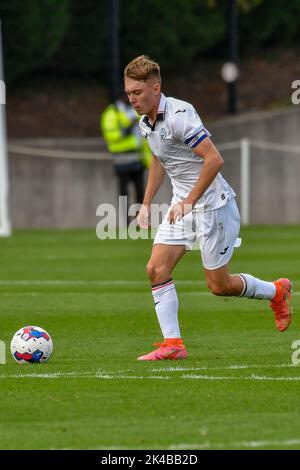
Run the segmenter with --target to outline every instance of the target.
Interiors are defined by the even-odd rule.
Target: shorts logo
[[[227,251],[229,248],[229,246],[225,247],[227,248],[223,248],[225,249],[221,252],[219,253],[222,255],[224,255]]]
[[[165,128],[161,128],[159,131],[159,134],[160,140],[165,140],[166,138],[167,132]]]

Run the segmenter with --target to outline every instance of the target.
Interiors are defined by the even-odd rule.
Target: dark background
[[[110,0],[1,0],[0,11],[2,26],[5,78],[7,90],[8,133],[10,137],[64,136],[94,136],[99,134],[98,125],[99,115],[109,100],[111,23]],[[228,60],[227,0],[120,0],[119,32],[120,36],[120,72],[131,59],[140,54],[147,54],[161,64],[164,93],[193,102],[205,119],[215,119],[227,115],[227,88],[220,75],[220,69],[223,63]],[[258,109],[271,109],[290,104],[291,82],[300,78],[300,0],[237,0],[239,24],[239,57],[240,75],[238,83],[238,113]]]

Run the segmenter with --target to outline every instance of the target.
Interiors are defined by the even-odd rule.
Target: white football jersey
[[[193,148],[197,146],[200,142],[211,135],[205,128],[201,120],[193,106],[186,102],[170,97],[165,97],[162,93],[156,121],[152,126],[147,115],[143,115],[140,120],[139,125],[142,134],[147,140],[152,153],[158,158],[165,169],[172,182],[173,192],[172,204],[181,201],[186,198],[196,183],[202,168],[204,160],[193,152]],[[196,204],[195,209],[203,211],[208,211],[216,209],[226,204],[229,199],[235,197],[235,193],[219,172],[214,180]]]

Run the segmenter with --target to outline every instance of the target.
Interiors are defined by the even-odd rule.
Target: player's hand
[[[151,207],[143,204],[137,216],[137,223],[139,227],[143,229],[147,229],[150,227],[151,223],[150,217],[151,215]]]
[[[193,208],[192,204],[188,203],[186,200],[180,201],[182,202],[177,203],[170,208],[168,216],[168,220],[170,224],[175,224],[177,220],[178,221],[179,221],[186,215],[190,212],[191,212]]]

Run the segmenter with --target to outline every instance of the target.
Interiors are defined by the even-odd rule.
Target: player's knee
[[[166,268],[164,265],[157,265],[151,262],[149,262],[146,268],[147,274],[152,284],[162,282],[166,280],[165,278],[167,277]]]
[[[146,267],[146,271],[148,276],[151,281],[152,277],[154,277],[156,269],[155,263],[154,265],[151,261],[149,262],[148,263]]]

